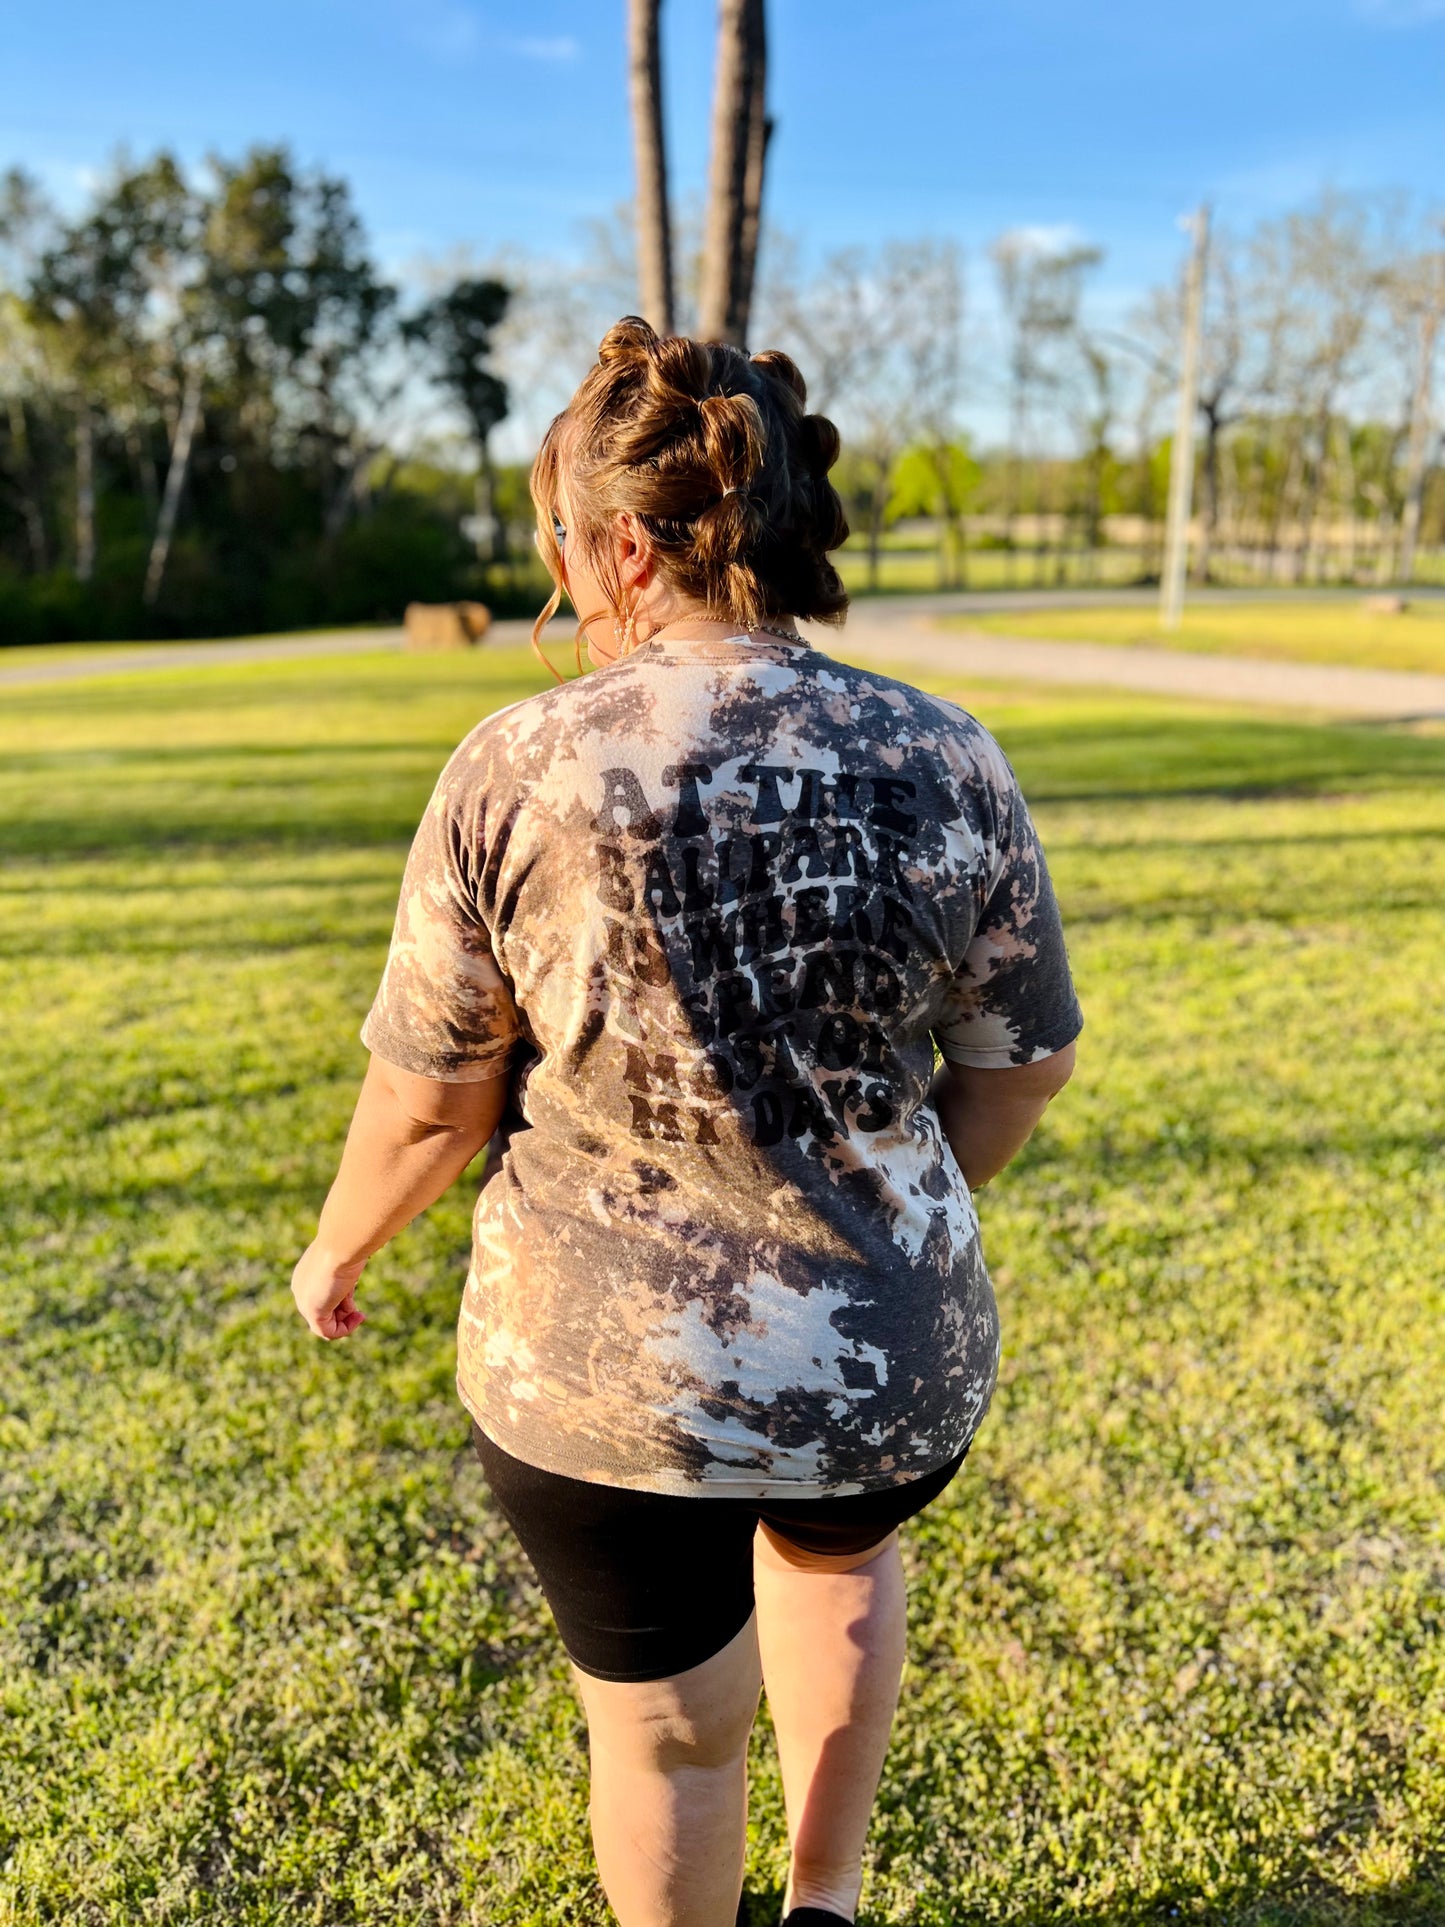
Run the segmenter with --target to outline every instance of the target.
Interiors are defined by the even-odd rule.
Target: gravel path
[[[1011,597],[899,597],[855,604],[844,632],[812,626],[811,638],[831,653],[888,664],[1010,682],[1103,686],[1178,697],[1287,708],[1379,720],[1445,717],[1445,676],[1009,637],[934,628],[930,615],[994,605],[1020,606]],[[403,639],[400,628],[380,628],[90,651],[78,646],[74,657],[56,655],[6,667],[0,654],[0,686],[54,683],[145,669],[197,668],[219,663],[289,660],[398,650]],[[525,645],[531,628],[525,620],[500,620],[492,626],[491,639],[498,644]],[[565,642],[565,625],[557,624],[554,636]],[[1057,595],[1046,606],[1062,606]]]

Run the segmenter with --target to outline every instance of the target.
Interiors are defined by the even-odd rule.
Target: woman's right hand
[[[329,1341],[350,1336],[366,1319],[355,1305],[354,1291],[366,1259],[339,1265],[313,1240],[296,1265],[292,1277],[292,1293],[298,1310],[315,1336]]]

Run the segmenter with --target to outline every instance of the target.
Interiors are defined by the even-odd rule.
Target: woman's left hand
[[[349,1337],[366,1319],[355,1305],[353,1290],[367,1260],[338,1264],[313,1241],[292,1272],[292,1293],[298,1309],[313,1334],[326,1340]]]

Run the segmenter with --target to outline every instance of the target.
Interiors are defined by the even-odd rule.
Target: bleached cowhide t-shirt
[[[361,1037],[383,1060],[435,1079],[467,1081],[512,1074],[515,1117],[500,1165],[481,1188],[459,1330],[458,1390],[484,1432],[514,1456],[555,1473],[653,1492],[762,1498],[838,1495],[889,1486],[938,1467],[971,1440],[990,1402],[998,1366],[999,1321],[969,1191],[927,1099],[935,1056],[983,1067],[1025,1064],[1064,1047],[1082,1027],[1046,864],[1013,772],[991,735],[956,705],[797,643],[653,641],[617,663],[492,715],[471,732],[445,767],[410,852],[387,970]]]

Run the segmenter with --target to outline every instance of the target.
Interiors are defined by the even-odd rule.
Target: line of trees
[[[785,249],[769,249],[762,307],[767,337],[791,346],[844,429],[853,513],[875,570],[887,526],[906,517],[934,519],[941,585],[966,579],[965,545],[1004,550],[1003,581],[1045,582],[1104,575],[1107,558],[1143,581],[1158,575],[1183,318],[1182,278],[1154,290],[1117,326],[1095,319],[1089,291],[1102,251],[1026,229],[1001,235],[988,251],[993,337],[967,314],[963,256],[949,242],[923,241],[833,255],[813,277],[799,277]],[[1445,308],[1445,234],[1438,217],[1414,217],[1400,200],[1329,193],[1246,234],[1215,234],[1207,273],[1191,572],[1197,581],[1368,582],[1445,579],[1445,492],[1437,395]],[[966,429],[969,413],[986,400],[1007,431],[980,449]]]
[[[258,148],[190,178],[169,155],[118,164],[82,212],[63,219],[15,172],[0,185],[0,639],[204,632],[395,617],[407,599],[479,595],[501,609],[535,602],[524,464],[493,460],[496,433],[516,409],[518,453],[585,372],[604,327],[638,304],[648,242],[630,207],[595,229],[582,259],[455,263],[410,301],[379,272],[344,180],[302,169],[284,148]],[[1179,286],[1170,281],[1122,317],[1097,315],[1098,249],[1027,229],[1002,235],[976,266],[985,304],[957,244],[931,236],[839,251],[809,265],[795,240],[759,220],[756,179],[737,211],[747,243],[748,340],[792,351],[846,440],[839,471],[867,581],[903,582],[889,549],[927,546],[909,586],[1146,580],[1158,574],[1181,322]],[[1445,487],[1437,400],[1445,311],[1445,236],[1402,204],[1331,193],[1245,234],[1215,233],[1207,275],[1191,571],[1198,580],[1299,583],[1445,580]],[[712,207],[668,209],[666,293],[675,327],[704,333]],[[454,427],[449,444],[425,441],[441,403]],[[760,69],[742,96],[762,116]],[[994,433],[969,432],[987,406]]]
[[[1121,314],[1104,308],[1096,290],[1104,253],[1063,233],[1006,231],[972,264],[952,239],[926,236],[838,250],[810,263],[794,236],[766,224],[757,258],[748,341],[791,351],[808,377],[811,403],[839,420],[845,449],[836,477],[846,497],[867,583],[949,587],[1158,580],[1183,329],[1181,272]],[[1399,199],[1330,193],[1242,234],[1216,228],[1207,270],[1190,568],[1195,581],[1298,584],[1445,581],[1445,472],[1441,465],[1439,366],[1445,329],[1445,239],[1438,221]],[[638,302],[650,228],[625,206],[592,227],[581,261],[514,263],[518,324],[501,348],[516,393],[539,427],[589,363],[602,328]],[[709,209],[686,203],[669,210],[670,315],[682,332],[703,331]],[[933,549],[934,568],[890,575],[888,552],[904,542]]]
[[[660,0],[630,0],[631,70],[644,244],[628,289],[579,353],[539,316],[553,291],[527,303],[514,277],[490,267],[443,278],[412,306],[378,268],[345,180],[300,166],[287,148],[259,146],[235,159],[214,155],[196,178],[165,151],[140,164],[121,158],[81,214],[64,218],[20,170],[0,178],[0,642],[143,633],[193,633],[394,617],[408,599],[480,596],[496,607],[527,596],[524,474],[494,461],[493,440],[512,404],[505,363],[528,390],[572,387],[605,325],[641,301],[665,329],[673,326],[675,281],[662,118]],[[742,341],[747,330],[759,244],[764,160],[773,124],[765,109],[765,0],[719,0],[718,63],[706,247],[681,270],[689,302],[696,288],[704,332]],[[471,449],[418,450],[417,421],[439,395]],[[531,378],[538,346],[560,349],[540,384]],[[554,305],[563,317],[577,313],[570,294]]]
[[[920,514],[936,522],[939,584],[965,581],[969,535],[1007,550],[1015,581],[1030,547],[1035,579],[1063,579],[1071,547],[1098,576],[1105,549],[1132,542],[1135,573],[1147,580],[1158,571],[1169,449],[1158,420],[1179,386],[1184,280],[1155,291],[1120,331],[1098,326],[1087,313],[1085,287],[1103,252],[1065,237],[1014,229],[988,250],[1002,323],[1008,430],[1004,445],[976,458],[964,427],[964,405],[982,370],[965,362],[963,265],[956,246],[928,240],[836,253],[804,284],[794,250],[770,236],[759,307],[767,339],[793,347],[808,373],[815,405],[837,413],[849,428],[850,455],[840,475],[867,544],[869,581],[878,586],[885,527]],[[1308,581],[1412,579],[1423,539],[1437,549],[1443,537],[1434,395],[1445,308],[1445,223],[1411,220],[1402,201],[1330,194],[1245,236],[1217,235],[1208,283],[1193,574]],[[679,296],[663,114],[661,0],[629,0],[628,31],[637,192],[631,221],[603,247],[604,262],[625,263],[632,228],[637,299],[660,331],[679,326],[740,343],[748,339],[758,283],[765,165],[775,123],[766,109],[766,0],[721,0],[707,206]]]
[[[1196,577],[1242,568],[1287,582],[1368,577],[1409,581],[1416,570],[1429,485],[1440,454],[1435,398],[1445,305],[1445,228],[1438,217],[1414,222],[1400,201],[1326,192],[1309,206],[1260,224],[1249,236],[1218,236],[1210,248],[1203,333],[1197,537],[1192,561]],[[1173,351],[1181,333],[1178,290],[1157,291],[1136,317],[1136,339],[1120,345],[1151,358],[1163,380],[1173,380]],[[1432,501],[1428,536],[1435,547],[1442,541],[1440,503]]]
[[[460,527],[468,506],[488,559],[502,553],[503,525],[494,512],[490,438],[509,408],[505,383],[492,366],[493,335],[508,310],[511,288],[490,277],[456,280],[410,313],[376,265],[345,181],[300,168],[285,148],[258,147],[234,160],[215,156],[197,181],[166,152],[140,164],[120,161],[82,214],[64,220],[20,171],[0,182],[0,637],[9,641],[52,636],[257,628],[391,615],[407,595],[458,592],[483,565]],[[430,386],[452,402],[474,438],[481,481],[475,504],[456,500],[462,477],[434,477],[432,492],[405,485],[395,426]]]

